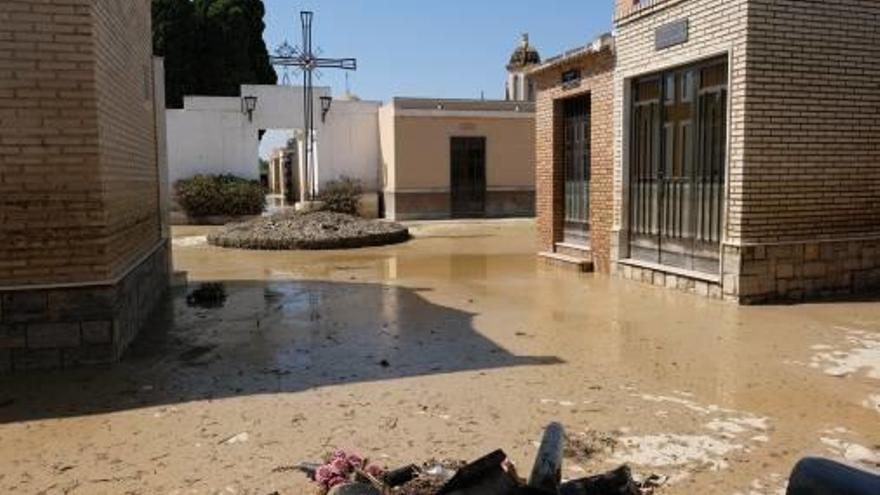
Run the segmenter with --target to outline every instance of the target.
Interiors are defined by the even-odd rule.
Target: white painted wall
[[[184,110],[169,109],[167,113],[169,176],[171,182],[198,174],[219,173],[229,173],[254,179],[259,178],[258,159],[258,128],[254,127],[242,113],[240,99],[236,97],[185,97]]]
[[[253,126],[259,129],[300,129],[304,127],[303,110],[303,88],[293,86],[250,85],[241,85],[241,96],[257,96],[257,107],[253,117]],[[314,104],[316,120],[316,128],[320,128],[320,97],[331,95],[330,88],[324,87],[314,87]]]
[[[300,87],[253,85],[242,85],[241,96],[257,96],[257,106],[251,122],[242,111],[241,99],[237,97],[212,97],[190,96],[184,98],[184,110],[169,109],[167,113],[169,176],[171,182],[202,173],[229,173],[254,179],[258,178],[259,129],[303,129],[303,91]],[[352,101],[334,101],[325,123],[321,121],[320,96],[331,94],[328,88],[315,88],[315,107],[318,180],[322,184],[345,175],[362,180],[368,190],[378,190],[379,158],[378,102]]]
[[[380,162],[378,114],[381,103],[377,102],[361,101],[341,101],[333,101],[324,125],[319,125],[317,131],[318,151],[318,176],[321,184],[337,179],[343,175],[361,180],[368,191],[376,191],[380,189],[379,178]]]

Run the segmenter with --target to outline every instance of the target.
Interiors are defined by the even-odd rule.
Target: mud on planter
[[[312,212],[310,213],[288,213],[255,219],[250,221],[228,225],[218,232],[208,236],[209,244],[221,247],[260,250],[315,250],[348,249],[393,244],[407,241],[410,237],[408,229],[400,224],[379,220],[369,220],[349,215],[329,212]]]

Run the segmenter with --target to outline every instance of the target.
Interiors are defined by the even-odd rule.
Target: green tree
[[[216,96],[239,96],[240,84],[276,84],[277,76],[269,61],[269,54],[263,38],[265,8],[261,0],[153,0],[154,51],[166,59],[166,77],[167,106],[181,107],[184,94],[194,94]]]
[[[153,0],[152,5],[153,45],[154,53],[165,58],[166,92],[166,105],[170,107],[182,107],[183,95],[197,92],[197,80],[198,68],[196,64],[196,22],[194,6],[190,0]]]

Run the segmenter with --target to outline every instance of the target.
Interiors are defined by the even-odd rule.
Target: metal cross
[[[269,58],[273,65],[287,68],[292,67],[301,70],[303,74],[304,102],[304,137],[303,156],[305,167],[305,176],[301,179],[310,186],[305,189],[307,196],[304,200],[313,200],[316,192],[312,179],[314,173],[313,169],[314,121],[315,114],[314,110],[313,83],[314,72],[319,69],[329,68],[347,70],[357,70],[357,61],[353,58],[345,58],[337,59],[320,57],[314,53],[312,45],[312,22],[314,14],[310,11],[304,11],[300,13],[302,28],[302,47],[294,47],[285,41],[276,51],[276,55]]]

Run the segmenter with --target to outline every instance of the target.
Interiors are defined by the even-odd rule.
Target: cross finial
[[[331,69],[356,70],[357,66],[356,60],[352,58],[335,59],[322,57],[313,51],[312,31],[314,14],[309,11],[302,11],[300,15],[302,27],[302,45],[296,48],[285,42],[279,49],[274,57],[270,57],[271,63],[284,69],[295,68],[302,71],[303,79],[304,144],[303,149],[303,162],[305,166],[305,171],[301,187],[305,188],[301,194],[302,199],[311,200],[317,192],[318,183],[316,178],[313,148],[315,139],[314,107],[315,103],[313,81],[314,73],[321,69]],[[286,71],[283,82],[290,82]]]

